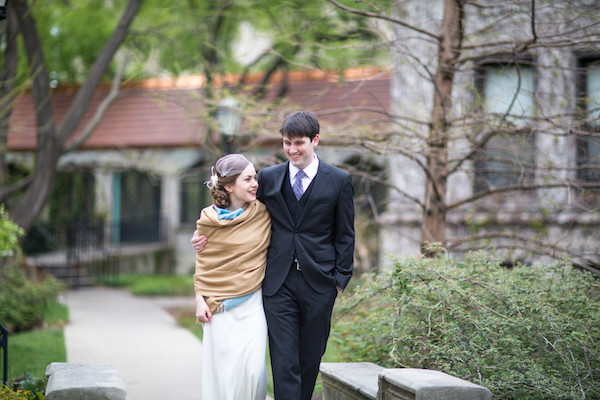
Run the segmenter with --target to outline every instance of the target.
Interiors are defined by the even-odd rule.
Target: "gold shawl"
[[[207,235],[208,241],[203,251],[197,254],[194,281],[195,292],[204,296],[212,313],[216,312],[222,300],[246,295],[254,292],[261,287],[265,273],[267,250],[270,242],[271,230],[271,221],[265,205],[257,200],[244,205],[245,211],[234,219],[218,219],[217,211],[211,206],[204,208],[197,223],[198,235]]]

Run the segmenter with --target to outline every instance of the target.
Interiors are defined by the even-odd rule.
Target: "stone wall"
[[[593,255],[600,253],[600,215],[596,211],[600,203],[600,192],[583,193],[574,187],[567,186],[495,194],[447,211],[447,239],[476,234],[483,236],[498,232],[532,238],[536,240],[516,242],[500,238],[478,241],[471,248],[495,247],[506,260],[533,263],[545,262],[562,257],[567,249],[590,256],[574,262],[600,264],[600,258]],[[390,37],[393,49],[392,112],[400,118],[394,145],[404,149],[408,155],[389,152],[389,174],[392,182],[399,190],[389,190],[389,204],[386,214],[382,216],[382,265],[390,265],[385,254],[414,255],[420,253],[422,210],[409,197],[424,200],[425,174],[416,161],[425,162],[423,147],[428,134],[434,89],[428,73],[435,73],[437,61],[437,45],[435,40],[400,25],[393,25]],[[530,123],[533,130],[536,169],[533,183],[541,185],[548,182],[562,183],[576,178],[577,160],[577,139],[569,130],[577,121],[573,115],[577,107],[577,60],[593,51],[586,43],[593,43],[600,35],[600,29],[585,31],[586,42],[565,39],[562,46],[531,46],[523,54],[535,77],[535,121]],[[495,4],[482,13],[467,5],[463,56],[469,59],[458,66],[454,82],[452,120],[457,121],[475,117],[478,99],[476,76],[478,66],[504,52],[509,61],[515,42],[531,39],[529,12],[515,12],[516,5],[509,1]],[[564,21],[566,11],[544,1],[537,2],[536,17],[539,41],[545,40],[542,35],[564,31],[584,35],[575,28],[592,22],[594,12],[586,1],[569,3],[572,22]],[[443,2],[425,0],[397,5],[396,17],[435,34],[440,32]],[[474,194],[475,163],[467,162],[448,178],[447,204],[467,199]],[[450,131],[449,160],[456,160],[470,151],[476,125],[464,124]],[[465,245],[456,247],[456,255],[469,248]],[[482,45],[491,42],[506,44],[492,47]],[[545,117],[559,116],[550,121]],[[540,258],[541,253],[550,257]]]
[[[486,388],[435,370],[404,368],[386,369],[373,363],[363,362],[361,363],[322,363],[320,370],[323,389],[323,400],[458,400],[491,400],[491,392]]]

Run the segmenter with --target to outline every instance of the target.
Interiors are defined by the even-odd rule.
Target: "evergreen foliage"
[[[27,331],[39,325],[43,320],[45,314],[50,303],[55,300],[59,293],[64,289],[65,286],[52,277],[48,277],[41,283],[34,283],[27,278],[20,267],[17,266],[4,269],[2,278],[0,277],[0,310],[0,320],[7,329],[11,332]]]
[[[17,224],[10,220],[3,204],[0,204],[0,261],[4,264],[4,259],[14,255],[18,248],[18,239],[23,233],[23,231]]]
[[[482,254],[471,254],[462,262],[443,257],[433,258],[395,258],[393,273],[373,277],[338,304],[331,344],[337,345],[344,361],[368,361],[392,368],[405,367],[435,369],[489,388],[495,399],[581,399],[600,398],[600,284],[590,273],[577,270],[568,265],[502,267],[498,260]]]
[[[11,332],[25,331],[34,327],[42,321],[49,302],[53,301],[64,287],[64,286],[51,277],[46,279],[43,283],[34,283],[28,280],[20,266],[7,266],[8,260],[17,254],[18,248],[18,237],[24,232],[19,226],[10,220],[3,206],[0,204],[0,305],[0,322]]]
[[[4,388],[0,388],[0,400],[34,400],[38,398],[32,391],[26,390],[18,390],[14,391],[7,387],[2,387]]]

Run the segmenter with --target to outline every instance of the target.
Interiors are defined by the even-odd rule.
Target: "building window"
[[[380,215],[385,212],[387,199],[387,186],[383,184],[387,179],[386,169],[380,162],[358,155],[345,160],[344,167],[351,173],[354,191],[355,221],[356,241],[354,257],[355,271],[359,273],[370,272],[376,272],[379,264],[379,247]]]
[[[113,174],[113,224],[112,239],[113,243],[126,243],[157,242],[163,240],[161,209],[161,182],[159,178],[142,171],[130,170],[120,173]]]
[[[61,224],[69,225],[78,223],[81,224],[90,224],[94,222],[95,216],[95,177],[91,171],[84,169],[70,172],[58,172],[53,183],[53,187],[48,205],[48,213],[49,221],[56,225]]]
[[[535,89],[534,72],[531,66],[519,64],[495,64],[485,64],[479,71],[477,85],[482,101],[482,107],[485,113],[490,116],[487,120],[494,125],[493,130],[498,129],[481,150],[475,163],[476,171],[476,191],[484,190],[531,182],[534,174],[535,158],[535,138],[532,132],[528,127],[530,118],[535,114]]]
[[[587,182],[598,182],[600,179],[600,58],[593,58],[591,59],[583,59],[580,63],[580,74],[579,85],[580,99],[579,103],[580,109],[584,111],[584,120],[583,129],[587,134],[578,136],[577,156],[578,178]]]
[[[208,189],[204,183],[209,177],[206,171],[206,167],[190,169],[180,180],[180,197],[181,201],[180,214],[180,222],[183,224],[194,224],[199,217],[201,209],[213,203]]]

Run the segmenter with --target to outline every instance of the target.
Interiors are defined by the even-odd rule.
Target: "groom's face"
[[[300,169],[303,169],[313,161],[314,157],[314,148],[319,144],[319,137],[317,134],[312,140],[306,136],[292,138],[287,136],[283,136],[283,148],[287,158],[294,166]]]

